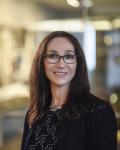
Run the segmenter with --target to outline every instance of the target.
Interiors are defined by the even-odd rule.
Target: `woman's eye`
[[[64,58],[67,59],[73,59],[74,57],[74,55],[65,55]]]
[[[48,54],[48,58],[54,58],[52,59],[57,58],[59,57],[55,54]]]

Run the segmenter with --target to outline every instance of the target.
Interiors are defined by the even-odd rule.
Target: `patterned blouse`
[[[57,133],[57,128],[58,130],[57,126],[60,122],[60,121],[62,118],[62,114],[60,109],[59,109],[55,111],[50,110],[47,115],[42,121],[37,124],[33,132],[28,144],[27,150],[55,150],[57,145],[57,141],[59,140],[59,137]]]

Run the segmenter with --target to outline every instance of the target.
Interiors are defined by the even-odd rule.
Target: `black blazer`
[[[115,115],[113,110],[111,106],[108,102],[104,101],[89,93],[90,94],[85,95],[84,98],[84,103],[83,107],[80,107],[79,116],[77,119],[64,119],[64,120],[60,128],[60,139],[57,146],[57,150],[117,150],[117,128]],[[26,120],[25,118],[23,137],[22,139],[21,150],[27,150],[26,148],[27,142],[28,142],[31,135],[34,127],[30,129],[29,128]]]

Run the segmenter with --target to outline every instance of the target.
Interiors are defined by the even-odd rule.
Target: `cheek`
[[[71,67],[71,75],[74,77],[76,73],[77,64],[75,64],[75,65]]]
[[[72,69],[74,73],[76,72],[77,64],[75,64]]]
[[[44,64],[45,72],[46,72],[50,69],[50,65],[45,61],[44,60]]]
[[[51,71],[53,66],[52,65],[45,62],[44,63],[44,68],[46,76],[49,78],[49,75],[50,77]]]

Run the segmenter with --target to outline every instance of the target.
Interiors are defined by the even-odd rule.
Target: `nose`
[[[64,58],[60,58],[59,63],[58,61],[57,66],[62,67],[66,66],[65,65],[65,63],[63,59]]]

